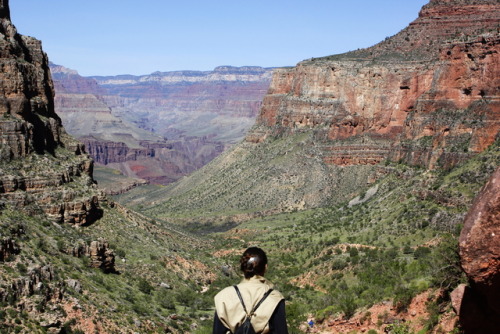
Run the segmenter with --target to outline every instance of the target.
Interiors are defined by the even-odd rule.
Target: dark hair
[[[265,272],[267,263],[267,257],[264,251],[257,247],[249,247],[243,254],[240,260],[240,268],[244,274],[245,278],[250,278],[256,275],[263,276]]]

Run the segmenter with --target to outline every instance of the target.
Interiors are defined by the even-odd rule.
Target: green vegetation
[[[45,333],[50,317],[64,319],[63,327],[67,333],[83,331],[83,319],[92,319],[97,331],[102,326],[140,332],[209,333],[213,311],[213,296],[225,286],[236,283],[240,279],[236,270],[239,254],[249,245],[258,245],[267,251],[270,259],[269,278],[286,297],[288,320],[292,331],[296,332],[310,314],[319,322],[331,317],[348,319],[380,302],[391,303],[399,313],[407,310],[414,296],[425,291],[441,291],[440,298],[429,297],[427,304],[429,316],[423,320],[428,331],[435,327],[449,302],[448,292],[465,280],[458,265],[456,240],[464,216],[477,192],[500,162],[500,150],[497,142],[483,153],[456,167],[431,171],[388,161],[379,166],[386,172],[375,184],[360,186],[355,177],[374,169],[339,172],[335,185],[316,180],[316,185],[328,186],[333,195],[317,209],[288,208],[280,213],[256,216],[243,222],[237,220],[197,222],[205,210],[202,205],[193,208],[193,219],[189,222],[188,201],[183,207],[178,199],[169,203],[180,210],[177,217],[185,219],[182,225],[166,219],[171,208],[144,202],[145,216],[103,200],[104,217],[90,226],[77,228],[48,221],[35,206],[28,206],[29,214],[15,209],[4,203],[0,212],[0,234],[3,239],[14,240],[19,249],[7,255],[0,266],[0,291],[5,298],[0,310],[2,324],[7,332]],[[107,240],[116,257],[116,273],[108,274],[89,266],[93,262],[86,256],[78,257],[71,255],[73,250],[100,238]],[[269,144],[266,162],[280,145],[297,145],[301,148],[273,158],[281,161],[274,166],[293,166],[304,152],[309,137],[303,134],[292,138],[276,138]],[[20,282],[42,267],[51,268],[49,277],[42,278],[36,292],[18,296],[7,282]],[[234,195],[220,194],[221,199],[207,199],[207,217],[217,211],[229,216],[233,211],[223,200],[231,201]],[[232,182],[244,173],[249,173],[246,177],[258,176],[245,171],[248,165],[227,169],[227,178],[216,182]],[[45,159],[55,162],[57,157],[33,156],[26,160],[36,169]],[[405,323],[392,322],[391,333],[412,333]],[[216,180],[197,176],[200,186],[207,193]],[[22,311],[17,305],[28,302],[37,311],[35,317]],[[64,289],[64,299],[47,298],[62,285]],[[256,153],[234,151],[233,154],[251,161]],[[282,169],[263,176],[264,183],[281,173],[291,171]],[[69,184],[65,187],[73,191],[85,190],[83,184]],[[261,191],[266,201],[273,196],[255,185],[252,191]],[[82,292],[67,281],[76,280],[81,286]],[[245,190],[234,185],[235,197]],[[252,201],[247,208],[265,207]],[[388,317],[381,317],[380,326],[387,325]],[[174,186],[167,189],[172,195],[177,191]],[[310,164],[311,171],[319,165]]]
[[[399,164],[387,164],[392,172],[378,182],[378,191],[365,202],[350,206],[346,203],[324,208],[267,216],[247,221],[224,233],[218,233],[216,249],[235,249],[225,260],[229,263],[236,263],[239,251],[250,245],[257,245],[267,250],[270,257],[270,268],[268,276],[286,296],[288,320],[293,330],[298,331],[298,327],[311,313],[319,321],[331,316],[350,318],[356,312],[383,301],[391,301],[398,312],[406,311],[414,296],[425,291],[442,291],[442,299],[437,301],[430,298],[428,302],[429,318],[425,320],[427,329],[431,330],[438,322],[443,305],[449,304],[449,294],[459,283],[466,282],[459,265],[457,238],[463,218],[475,195],[500,162],[500,152],[497,143],[482,154],[451,170],[430,171]],[[413,333],[406,323],[395,323],[387,329],[392,333]]]
[[[104,202],[105,216],[90,227],[78,228],[49,221],[41,215],[30,216],[7,207],[0,211],[0,236],[14,240],[19,249],[18,253],[10,255],[7,261],[0,262],[0,293],[7,293],[7,303],[0,307],[2,317],[0,323],[2,333],[18,332],[23,333],[46,333],[45,319],[53,317],[66,320],[63,327],[66,333],[82,333],[82,322],[87,316],[103,326],[111,324],[119,325],[124,330],[146,332],[154,328],[169,329],[174,333],[184,333],[190,330],[191,324],[201,317],[207,317],[212,314],[212,301],[208,295],[200,293],[206,280],[205,271],[213,272],[217,262],[210,258],[208,253],[201,251],[205,246],[204,240],[175,232],[168,227],[130,212],[109,207]],[[88,256],[74,257],[69,250],[80,245],[88,245],[99,237],[109,241],[111,249],[115,249],[117,273],[107,274],[98,269],[91,268]],[[43,278],[40,291],[19,296],[9,288],[8,282],[27,279],[42,267],[51,268],[54,278]],[[60,300],[50,297],[60,286],[64,286],[64,304],[73,305],[77,311],[83,313],[70,320],[67,312],[60,308]],[[38,314],[34,316],[19,312],[16,305],[27,300],[35,304]],[[68,280],[77,280],[84,291],[80,292],[69,285]],[[190,267],[177,266],[179,262],[191,263]]]
[[[354,166],[348,169],[325,165],[321,159],[304,159],[304,156],[322,156],[322,149],[314,144],[315,139],[312,134],[306,132],[275,137],[258,144],[242,143],[186,178],[166,187],[157,187],[149,186],[136,188],[126,194],[115,196],[116,200],[124,205],[131,207],[149,216],[183,224],[184,222],[211,223],[218,225],[229,222],[224,217],[239,215],[249,217],[257,215],[301,210],[310,206],[325,206],[344,201],[346,194],[356,193],[361,186],[366,184],[366,180],[373,172],[374,166]],[[307,203],[302,203],[303,198],[308,198]]]

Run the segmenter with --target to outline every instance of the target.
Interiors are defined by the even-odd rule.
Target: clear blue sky
[[[256,0],[248,1],[226,0],[56,0],[11,0],[10,5],[12,21],[20,33],[42,39],[43,47],[52,62],[77,70],[83,75],[149,74],[155,71],[192,70],[210,70],[219,65],[243,66],[248,65],[269,67],[292,66],[304,59],[335,54],[370,46],[397,33],[417,17],[420,9],[428,0]]]

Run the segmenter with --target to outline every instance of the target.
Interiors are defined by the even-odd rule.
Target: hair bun
[[[250,247],[245,251],[240,260],[241,270],[243,271],[245,278],[249,278],[254,276],[259,275],[263,276],[265,272],[267,261],[267,257],[264,251],[257,247]]]

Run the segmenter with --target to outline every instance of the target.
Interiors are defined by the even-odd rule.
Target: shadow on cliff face
[[[55,154],[55,150],[59,144],[57,138],[55,138],[53,134],[58,129],[53,127],[52,123],[57,124],[57,121],[50,119],[47,123],[43,121],[35,114],[29,113],[23,118],[28,122],[33,125],[32,129],[33,133],[33,148],[37,154],[41,154],[48,153],[54,156]]]
[[[498,333],[500,332],[500,319],[499,314],[495,313],[489,306],[486,298],[477,292],[477,289],[473,287],[464,286],[457,288],[461,295],[461,300],[457,310],[462,328],[466,334],[475,334]]]

